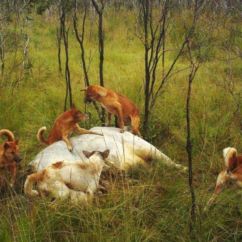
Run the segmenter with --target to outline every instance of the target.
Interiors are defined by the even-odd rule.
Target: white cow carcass
[[[83,154],[84,150],[92,152],[93,151],[103,151],[108,149],[110,152],[107,161],[120,170],[126,170],[135,165],[144,163],[148,160],[159,160],[169,166],[178,167],[176,168],[186,170],[184,166],[177,164],[151,144],[143,139],[128,132],[120,133],[120,129],[112,127],[95,127],[90,130],[104,134],[102,136],[91,134],[82,135],[73,137],[70,139],[73,146],[73,152],[69,151],[66,145],[63,141],[58,141],[42,150],[30,164],[34,171],[41,171],[49,165],[58,161],[82,162],[84,163],[89,161]]]

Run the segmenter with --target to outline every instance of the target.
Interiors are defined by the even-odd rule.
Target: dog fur
[[[0,137],[3,136],[7,137],[8,141],[6,141],[2,144],[0,146],[0,169],[4,169],[4,174],[7,170],[10,173],[11,177],[10,186],[12,186],[13,187],[16,181],[17,165],[21,160],[20,156],[19,155],[19,151],[18,140],[15,140],[14,135],[10,130],[6,129],[2,129],[1,131],[0,129]],[[0,180],[0,187],[3,187],[5,183],[6,183],[4,178],[2,177]]]
[[[207,209],[214,201],[218,195],[222,190],[223,186],[230,180],[234,180],[241,188],[242,186],[242,155],[238,155],[237,151],[235,148],[231,147],[226,147],[228,148],[223,149],[223,153],[225,164],[225,169],[221,172],[219,174],[217,178],[215,190],[212,196],[209,200],[205,209]]]
[[[82,128],[78,125],[78,122],[88,119],[86,115],[82,113],[73,106],[71,109],[65,112],[58,116],[54,123],[54,125],[47,139],[44,138],[43,134],[46,129],[46,127],[41,127],[38,131],[37,135],[37,139],[41,142],[47,145],[49,145],[57,141],[62,140],[65,142],[69,150],[72,151],[72,145],[69,139],[69,137],[74,131],[79,134],[91,134],[102,135]]]
[[[101,106],[107,110],[108,114],[108,125],[110,125],[111,119],[111,115],[114,115],[118,117],[118,126],[121,130],[122,133],[124,130],[124,125],[129,122],[131,122],[131,125],[133,134],[141,136],[139,129],[140,125],[140,119],[139,110],[131,100],[124,96],[111,90],[98,85],[90,85],[87,89],[83,89],[85,90],[85,101],[86,103],[94,101],[96,101],[100,102]]]
[[[43,170],[39,172],[29,175],[26,180],[24,186],[24,191],[26,195],[32,196],[36,196],[40,195],[42,196],[49,195],[52,197],[59,199],[65,199],[70,198],[72,202],[82,202],[87,203],[88,199],[93,197],[94,192],[97,190],[101,173],[105,164],[104,160],[109,156],[109,150],[105,150],[104,152],[94,151],[93,152],[83,151],[84,155],[89,158],[89,162],[83,163],[79,162],[71,162],[63,161],[57,162],[47,167]],[[36,183],[38,189],[34,191],[33,187]]]

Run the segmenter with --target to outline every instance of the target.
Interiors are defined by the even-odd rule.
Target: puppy
[[[100,102],[101,106],[107,110],[108,114],[108,125],[110,125],[111,120],[111,116],[112,114],[118,117],[118,126],[121,130],[121,132],[124,132],[124,124],[131,121],[131,125],[133,134],[141,136],[139,129],[140,125],[140,120],[139,111],[138,109],[133,102],[126,97],[111,90],[98,85],[91,85],[86,89],[84,89],[85,93],[85,101],[86,103],[94,101],[96,101]]]
[[[47,139],[44,138],[43,134],[47,127],[43,127],[39,129],[37,135],[37,139],[41,142],[47,145],[49,145],[57,141],[62,140],[65,142],[69,150],[72,151],[72,146],[69,137],[74,131],[79,134],[90,134],[103,135],[81,128],[78,124],[78,122],[88,119],[86,115],[82,113],[73,106],[71,109],[63,113],[55,120],[54,125]]]
[[[208,202],[206,207],[205,210],[212,204],[218,195],[222,190],[223,186],[230,180],[234,180],[241,188],[242,186],[242,155],[238,155],[236,149],[231,147],[228,147],[223,150],[223,154],[225,162],[225,169],[221,172],[218,175],[215,189],[214,193]]]
[[[10,186],[13,187],[16,181],[17,165],[21,160],[20,156],[19,155],[19,151],[18,140],[15,140],[14,135],[11,131],[6,129],[2,129],[1,131],[0,129],[0,137],[2,136],[6,136],[8,140],[4,142],[4,143],[0,145],[0,169],[2,169],[6,170],[10,173],[11,177]],[[0,179],[1,187],[5,183],[3,178]]]
[[[49,195],[54,198],[65,199],[70,198],[74,202],[87,202],[88,198],[92,198],[93,194],[97,189],[99,185],[99,181],[101,173],[105,164],[104,160],[109,156],[109,150],[105,150],[104,152],[94,151],[93,152],[83,151],[84,155],[89,159],[89,162],[82,163],[61,161],[50,165],[41,171],[28,176],[25,183],[24,187],[24,191],[26,195],[33,196],[44,195]],[[34,191],[33,187],[36,183],[38,189]]]

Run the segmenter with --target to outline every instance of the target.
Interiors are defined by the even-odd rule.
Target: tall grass
[[[31,72],[23,74],[19,68],[12,69],[12,57],[10,52],[7,58],[5,78],[0,89],[0,128],[7,128],[13,131],[20,142],[21,153],[24,158],[17,191],[9,190],[2,196],[0,208],[0,241],[121,241],[202,241],[241,241],[242,236],[241,203],[241,195],[235,186],[227,190],[218,198],[217,203],[206,215],[202,210],[213,190],[216,176],[223,166],[221,151],[226,146],[242,147],[241,130],[241,113],[234,113],[235,107],[234,99],[222,85],[227,65],[214,57],[201,67],[196,78],[192,95],[192,129],[195,190],[196,188],[198,216],[193,237],[189,233],[188,227],[189,221],[190,197],[187,184],[187,176],[175,170],[167,168],[157,161],[147,171],[140,167],[129,172],[130,179],[118,178],[111,182],[108,194],[97,197],[89,207],[75,206],[67,202],[54,203],[45,198],[30,200],[24,196],[21,189],[28,163],[43,147],[36,141],[36,131],[43,125],[51,127],[55,118],[63,109],[65,86],[64,77],[58,74],[56,42],[55,37],[56,19],[49,20],[36,15],[26,28],[30,36],[30,58],[33,66]],[[133,12],[122,12],[118,15],[109,10],[105,20],[105,63],[104,74],[106,86],[125,94],[135,101],[142,111],[143,106],[142,85],[144,78],[142,45],[135,35],[135,20]],[[164,93],[160,96],[152,114],[147,139],[169,156],[178,162],[186,165],[185,140],[186,136],[185,123],[185,98],[187,87],[187,71],[176,74],[169,82]],[[73,33],[70,30],[70,64],[74,101],[77,107],[83,110],[83,94],[79,91],[83,86],[83,75],[80,63],[80,53]],[[87,53],[91,52],[90,77],[93,84],[98,82],[98,55],[97,42],[94,35],[86,40]],[[237,92],[241,92],[241,60],[234,60],[232,64]],[[100,125],[93,107],[88,105],[88,110],[93,114],[89,123],[82,124],[82,126],[89,127]],[[216,38],[229,38],[225,30],[216,32]],[[175,47],[175,39],[169,39],[170,47]],[[88,25],[88,31],[95,30],[95,26]],[[178,64],[181,68],[187,63],[183,60]],[[218,49],[214,47],[213,52],[223,55]],[[172,55],[167,61],[167,65],[172,59]],[[21,80],[15,85],[16,80]]]

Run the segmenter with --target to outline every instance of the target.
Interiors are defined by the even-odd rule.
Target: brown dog
[[[10,172],[11,176],[10,186],[14,186],[16,180],[17,164],[18,163],[22,160],[21,159],[19,155],[19,151],[18,140],[15,140],[13,133],[9,130],[5,129],[1,129],[3,130],[0,130],[0,137],[4,135],[5,136],[8,138],[8,141],[6,141],[2,144],[0,146],[0,169],[5,169]],[[0,180],[1,185],[5,184],[5,182],[3,178]]]
[[[232,147],[228,147],[223,150],[223,154],[225,163],[225,169],[221,172],[219,174],[217,178],[217,180],[215,190],[212,196],[208,202],[206,208],[205,206],[205,210],[212,204],[218,195],[222,190],[224,185],[230,180],[234,180],[241,188],[242,186],[242,155],[238,155],[236,149]]]
[[[68,148],[71,152],[72,146],[70,142],[69,137],[74,131],[80,134],[91,134],[102,135],[82,128],[78,125],[78,122],[82,121],[87,119],[87,115],[82,113],[73,106],[71,109],[63,113],[55,120],[54,125],[47,139],[43,138],[43,134],[47,127],[43,127],[38,130],[37,137],[38,140],[43,143],[49,145],[57,141],[62,140],[66,143]]]
[[[86,91],[85,94],[85,101],[86,103],[94,101],[96,101],[100,102],[102,107],[106,109],[108,113],[108,125],[110,125],[111,117],[112,114],[118,117],[118,125],[122,133],[124,130],[124,124],[131,121],[132,133],[140,136],[139,125],[140,127],[140,120],[139,111],[138,109],[133,102],[126,97],[111,90],[98,85],[90,85],[87,89],[83,89]]]

